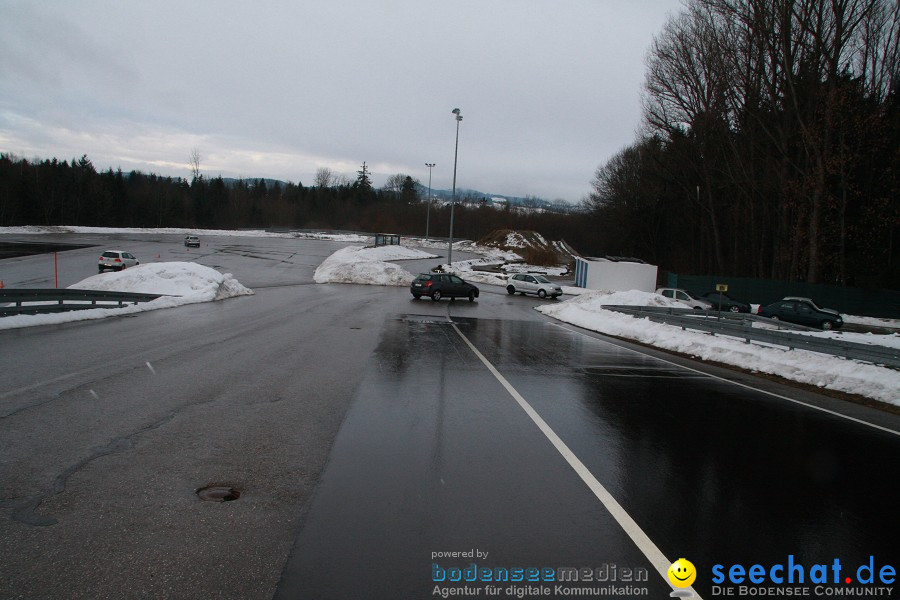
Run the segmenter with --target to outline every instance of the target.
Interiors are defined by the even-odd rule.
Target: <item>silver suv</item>
[[[563,294],[562,288],[558,285],[553,283],[542,275],[521,273],[512,276],[508,279],[507,292],[511,295],[517,292],[521,294],[535,294],[541,298],[549,297],[555,298]]]
[[[103,252],[99,258],[98,271],[100,273],[107,269],[119,271],[123,270],[128,267],[136,266],[140,263],[133,255],[127,252],[118,250],[108,250]]]
[[[192,235],[187,235],[184,239],[184,246],[189,247],[193,246],[199,248],[200,246],[200,240],[198,236]]]

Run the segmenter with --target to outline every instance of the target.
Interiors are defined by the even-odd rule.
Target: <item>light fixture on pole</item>
[[[429,174],[428,195],[426,201],[427,206],[426,221],[426,241],[430,240],[429,239],[429,227],[430,215],[431,193],[432,172],[432,168],[437,164],[434,163],[428,163],[424,164],[429,168]]]
[[[459,108],[453,108],[452,113],[455,117],[457,123],[456,132],[456,137],[454,157],[453,182],[452,195],[449,236],[448,257],[448,268],[452,263],[453,226],[454,222],[454,211],[456,200],[456,180],[457,166],[458,148],[459,124],[463,118]]]

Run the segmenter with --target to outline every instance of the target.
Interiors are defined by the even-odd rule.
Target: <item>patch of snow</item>
[[[365,260],[378,260],[383,261],[406,260],[418,259],[437,258],[437,255],[432,254],[415,249],[400,245],[388,245],[375,248],[366,247],[358,252],[359,257]]]
[[[525,248],[526,245],[524,237],[520,234],[516,232],[509,232],[507,236],[503,245],[507,247],[514,248]]]
[[[374,236],[369,235],[342,233],[289,231],[275,232],[260,230],[228,230],[173,228],[118,228],[75,226],[23,226],[19,227],[0,227],[0,233],[13,234],[48,234],[71,233],[102,234],[119,233],[138,234],[143,233],[209,236],[287,238],[319,239],[333,241],[345,241],[351,243],[366,243],[371,242]]]
[[[860,316],[846,315],[842,314],[842,317],[845,323],[855,324],[900,330],[900,319],[896,319],[880,318]]]

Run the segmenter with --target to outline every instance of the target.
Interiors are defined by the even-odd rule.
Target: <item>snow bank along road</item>
[[[231,273],[255,295],[99,321],[0,332],[0,553],[3,557],[0,597],[179,597],[404,598],[468,592],[485,596],[498,586],[522,595],[537,585],[545,598],[614,585],[617,597],[664,597],[672,588],[660,570],[681,556],[697,565],[696,593],[713,598],[714,567],[764,565],[768,588],[773,565],[802,565],[807,584],[815,565],[843,564],[841,586],[856,585],[858,566],[896,564],[896,465],[900,464],[900,424],[894,416],[647,350],[561,325],[532,309],[542,302],[485,286],[477,303],[413,301],[406,288],[311,283],[315,266],[345,243],[272,239],[206,238],[199,252],[180,247],[180,235],[122,236],[114,240],[79,234],[78,239],[169,260],[195,260]],[[473,564],[490,575],[536,567],[538,582],[452,582]],[[241,492],[234,502],[201,502],[195,490],[215,483]],[[85,263],[84,278],[95,270],[96,251],[88,249],[63,253],[70,268]],[[567,567],[586,570],[593,579],[562,584],[542,579]],[[39,256],[7,268],[42,278]],[[413,273],[434,261],[403,265]]]

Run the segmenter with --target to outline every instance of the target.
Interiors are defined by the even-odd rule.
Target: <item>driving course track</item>
[[[666,597],[671,587],[658,572],[659,559],[689,558],[699,569],[695,590],[709,598],[711,566],[795,561],[854,564],[895,561],[898,442],[898,417],[557,324],[531,309],[542,302],[483,285],[477,302],[414,301],[406,288],[310,284],[316,264],[344,243],[283,239],[203,238],[202,253],[182,248],[180,235],[76,236],[79,242],[130,249],[136,255],[214,264],[257,292],[254,296],[107,319],[0,332],[0,598],[220,597],[225,598],[384,598],[433,597],[432,565],[466,567],[467,558],[432,558],[433,553],[478,549],[489,556],[473,562],[489,567],[569,567],[646,569],[648,597]],[[46,257],[32,256],[2,262],[6,281],[49,281]],[[64,286],[95,273],[95,247],[59,255]],[[197,490],[220,487],[240,492],[229,502],[203,502]],[[400,263],[412,273],[427,269],[435,260]],[[616,503],[637,529],[615,510]]]

